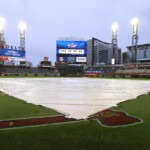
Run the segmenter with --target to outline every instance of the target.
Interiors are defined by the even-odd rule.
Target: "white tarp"
[[[115,105],[120,102],[130,99],[135,98],[139,95],[146,93],[150,91],[150,81],[142,80],[124,80],[108,79],[86,78],[29,78],[15,78],[9,79],[0,78],[0,90],[6,93],[24,100],[28,102],[44,106],[58,110],[67,114],[71,117],[79,119],[81,118],[85,118],[94,113],[110,107]]]

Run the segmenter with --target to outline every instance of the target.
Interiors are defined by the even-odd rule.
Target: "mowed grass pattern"
[[[12,119],[21,118],[28,118],[33,117],[48,116],[59,115],[61,114],[48,108],[46,108],[42,106],[34,105],[30,103],[28,103],[24,101],[13,97],[8,95],[1,92],[0,93],[0,120]]]
[[[144,122],[136,125],[124,127],[114,128],[104,127],[100,125],[97,121],[85,121],[73,123],[63,124],[51,125],[36,127],[21,128],[10,130],[0,130],[0,149],[3,150],[51,150],[109,150],[148,150],[150,146],[150,141],[149,143],[150,135],[150,94],[146,94],[134,100],[129,101],[119,104],[118,107],[115,107],[112,109],[125,111],[132,115],[142,119]]]

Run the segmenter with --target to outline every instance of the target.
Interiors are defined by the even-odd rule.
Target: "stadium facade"
[[[137,51],[136,62],[150,62],[150,44],[144,44],[140,45],[137,45]],[[127,57],[123,59],[125,60],[123,61],[130,62],[132,61],[132,51],[133,47],[132,46],[128,46],[127,49]]]
[[[87,41],[87,66],[95,65],[106,64],[110,64],[112,63],[113,47],[112,43],[110,43],[104,42],[100,40],[93,37],[93,38]],[[121,64],[121,49],[117,46],[115,50],[115,64]]]

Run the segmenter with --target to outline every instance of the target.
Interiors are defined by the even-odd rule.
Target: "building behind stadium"
[[[87,65],[89,66],[93,65],[106,64],[112,64],[113,47],[113,44],[111,43],[104,42],[98,39],[94,38],[93,38],[87,41]],[[117,46],[115,50],[115,64],[121,64],[121,49]]]
[[[137,45],[137,53],[136,62],[150,62],[150,44],[140,44],[142,45]],[[128,63],[132,62],[132,58],[133,60],[132,55],[133,52],[132,51],[133,47],[132,46],[128,46],[127,49],[127,51],[123,53],[123,63]]]

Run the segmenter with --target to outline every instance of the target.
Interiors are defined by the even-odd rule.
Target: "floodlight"
[[[138,17],[136,17],[132,19],[131,23],[132,25],[136,25],[140,22],[139,21]]]
[[[137,35],[138,29],[138,25],[139,21],[138,17],[134,17],[136,18],[133,18],[131,22],[132,26],[132,35]]]
[[[0,31],[4,31],[5,23],[5,19],[2,17],[0,17]]]
[[[117,32],[118,28],[118,24],[116,23],[115,22],[112,26],[112,32]]]
[[[26,23],[22,22],[20,22],[19,25],[20,32],[21,30],[22,32],[25,31],[27,26],[26,27]]]

